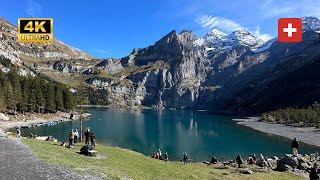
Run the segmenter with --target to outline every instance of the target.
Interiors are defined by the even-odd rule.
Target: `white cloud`
[[[42,6],[38,3],[33,0],[28,0],[27,7],[27,8],[25,12],[28,16],[33,17],[38,17],[42,15]]]
[[[216,28],[226,32],[230,32],[241,29],[246,29],[242,27],[237,23],[229,19],[222,17],[216,17],[208,15],[202,15],[196,18],[196,22],[201,25],[202,28],[213,29],[211,28]]]
[[[295,0],[297,1],[289,0],[280,0],[282,1],[276,0],[268,0],[261,4],[260,11],[263,18],[278,17],[296,17],[311,16],[320,17],[320,13],[319,9],[320,5],[320,1],[318,0]]]
[[[109,54],[109,51],[102,49],[94,49],[93,51],[98,53],[105,54]]]
[[[263,40],[263,41],[267,41],[273,38],[272,37],[272,36],[268,34],[261,33],[260,30],[260,28],[259,25],[253,33],[253,35]]]
[[[293,6],[285,5],[285,1],[279,2],[281,1],[268,0],[261,4],[260,12],[262,13],[262,17],[267,18],[276,16],[280,16],[285,14],[289,14],[295,11],[295,7]]]

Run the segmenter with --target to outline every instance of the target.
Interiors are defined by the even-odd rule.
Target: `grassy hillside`
[[[31,148],[35,155],[49,163],[64,165],[73,169],[80,173],[97,175],[106,179],[118,179],[122,178],[145,179],[211,179],[221,180],[220,179],[228,180],[237,179],[235,180],[248,179],[264,180],[268,179],[279,180],[284,179],[297,180],[302,178],[291,173],[287,172],[255,172],[255,168],[252,166],[248,167],[254,171],[253,175],[244,175],[237,172],[236,168],[228,167],[222,170],[221,166],[209,166],[199,163],[189,163],[188,165],[178,162],[165,162],[147,157],[139,153],[114,147],[102,145],[97,145],[98,156],[103,158],[98,158],[88,157],[75,153],[80,149],[81,145],[79,143],[74,150],[59,146],[60,143],[49,142],[29,139],[24,139],[23,142]]]

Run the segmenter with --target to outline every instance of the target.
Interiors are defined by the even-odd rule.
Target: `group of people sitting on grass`
[[[247,163],[250,165],[256,164],[257,165],[264,167],[271,167],[271,165],[269,161],[268,161],[261,153],[259,158],[258,159],[254,153],[252,156],[247,159]],[[236,158],[236,163],[238,164],[238,168],[240,168],[243,163],[244,165],[244,161],[240,154],[238,154],[238,156]]]
[[[153,158],[166,161],[169,161],[168,153],[167,152],[163,154],[162,153],[160,149],[158,149],[158,151],[151,156]],[[183,164],[187,164],[188,162],[188,157],[186,152],[183,152],[183,156],[181,161],[185,163]]]
[[[150,157],[157,159],[167,161],[169,161],[168,153],[167,152],[163,154],[162,153],[160,149],[157,149],[159,150],[155,153],[152,153],[154,154]]]

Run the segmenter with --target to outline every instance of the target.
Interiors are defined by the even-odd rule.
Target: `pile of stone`
[[[311,167],[312,163],[303,158],[304,157],[298,156],[298,157],[291,155],[286,154],[285,156],[280,158],[277,162],[277,165],[276,170],[281,172],[286,171],[300,170],[305,171],[309,170]]]

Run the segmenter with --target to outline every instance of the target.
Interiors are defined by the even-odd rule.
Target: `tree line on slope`
[[[304,108],[299,108],[301,109],[295,108],[289,108],[272,111],[261,114],[261,119],[262,121],[273,122],[284,123],[289,124],[302,123],[303,126],[312,126],[319,127],[320,125],[320,103],[316,102],[314,102],[311,106]]]
[[[4,112],[13,113],[18,113],[32,112],[43,113],[59,111],[69,111],[75,108],[75,103],[73,95],[67,86],[61,83],[55,82],[47,78],[43,77],[39,75],[31,76],[20,76],[17,69],[13,67],[10,67],[10,71],[6,73],[0,71],[0,111]],[[0,62],[2,60],[0,56]]]

